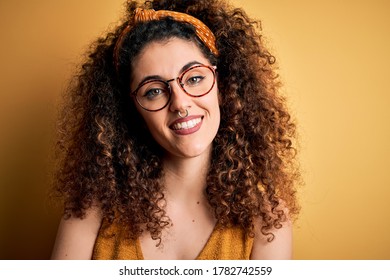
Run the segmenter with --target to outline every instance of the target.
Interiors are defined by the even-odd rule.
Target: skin
[[[136,103],[138,111],[143,118],[153,137],[166,152],[166,157],[171,161],[180,161],[189,158],[200,157],[207,159],[211,149],[211,144],[218,130],[220,119],[217,84],[215,84],[211,92],[202,97],[195,98],[188,95],[183,91],[176,81],[171,81],[170,85],[172,89],[172,98],[170,104],[162,110],[155,112],[150,112],[143,109]],[[175,78],[192,65],[202,64],[211,66],[209,62],[203,55],[194,43],[178,39],[172,39],[166,42],[153,42],[146,46],[133,64],[134,74],[131,85],[132,91],[136,88],[140,82],[149,76],[158,76],[165,80]],[[189,117],[194,116],[202,116],[202,124],[200,130],[190,135],[181,135],[174,132],[170,127],[173,122],[180,119],[178,112],[183,112],[187,109],[189,112]]]
[[[101,223],[101,216],[98,208],[95,207],[88,210],[85,219],[80,219],[71,217],[69,220],[62,219],[59,226],[55,244],[52,253],[51,259],[58,260],[86,260],[91,259],[94,245]]]
[[[164,165],[167,208],[167,214],[170,218],[173,225],[163,232],[163,247],[156,247],[156,241],[152,240],[147,233],[140,237],[144,258],[149,259],[194,259],[204,246],[214,227],[216,222],[209,209],[203,193],[206,185],[205,179],[208,167],[213,140],[218,130],[220,119],[217,84],[215,84],[211,92],[202,97],[196,98],[187,95],[174,80],[170,84],[172,88],[172,99],[169,105],[162,110],[155,112],[146,111],[137,105],[138,110],[154,138],[165,151]],[[133,90],[146,77],[152,75],[160,76],[164,81],[178,76],[192,64],[199,64],[210,65],[209,61],[205,58],[195,43],[174,38],[166,42],[154,42],[148,45],[133,64],[133,67],[136,71],[131,84]],[[183,112],[186,108],[189,112],[189,116],[200,116],[202,120],[200,129],[194,133],[185,135],[177,134],[171,127],[172,122],[179,120],[178,111]]]
[[[143,118],[153,137],[165,151],[164,159],[166,210],[172,224],[162,232],[163,246],[156,247],[156,243],[147,232],[140,237],[141,248],[145,259],[195,259],[202,250],[214,228],[216,221],[204,195],[206,184],[206,176],[209,164],[213,140],[218,130],[220,118],[217,83],[209,94],[199,98],[188,96],[175,81],[170,83],[172,89],[172,97],[170,103],[162,111],[150,112],[143,109],[136,103],[137,109]],[[159,76],[165,81],[179,76],[191,63],[210,65],[209,61],[205,58],[195,43],[176,38],[167,41],[149,43],[133,63],[133,67],[136,71],[132,79],[131,89],[134,90],[145,77],[152,75]],[[52,259],[90,259],[98,231],[101,223],[101,219],[98,208],[91,208],[84,220],[73,218],[61,221]],[[256,234],[251,259],[290,259],[292,252],[292,236],[291,225],[287,223],[281,229],[273,231],[276,238],[270,244],[260,232],[261,222],[260,219],[255,226]],[[189,112],[189,116],[200,116],[202,120],[200,129],[193,133],[182,135],[177,133],[172,129],[171,124],[179,119],[178,112],[183,112],[186,108]]]

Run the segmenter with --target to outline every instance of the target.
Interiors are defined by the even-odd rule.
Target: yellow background
[[[390,259],[390,123],[390,87],[389,78],[390,56],[390,4],[387,0],[323,1],[298,0],[294,1],[236,0],[234,4],[244,7],[250,15],[262,19],[264,34],[280,65],[280,72],[293,114],[298,119],[301,144],[300,155],[305,184],[301,191],[302,214],[295,226],[294,245],[296,259]],[[101,34],[123,14],[123,0],[82,0],[54,1],[50,0],[18,1],[0,1],[0,190],[0,259],[49,259],[60,213],[48,203],[46,194],[49,187],[48,176],[51,166],[50,153],[56,104],[72,71],[91,41]]]

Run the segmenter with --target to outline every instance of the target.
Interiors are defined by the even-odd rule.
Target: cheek
[[[216,95],[217,93],[218,107],[221,103],[222,105],[222,96],[219,89],[218,88],[217,86],[217,91]]]
[[[205,99],[203,105],[206,107],[204,107],[208,112],[210,117],[211,123],[213,129],[218,129],[220,124],[220,105],[219,107],[220,102],[220,98],[219,94],[215,93],[212,95],[206,100]]]
[[[220,92],[215,92],[214,94],[210,96],[208,100],[205,100],[207,104],[208,104],[212,114],[216,114],[220,115],[220,111],[221,97],[219,93]]]
[[[146,130],[152,133],[153,133],[154,121],[153,115],[149,112],[145,110],[134,100],[132,101],[135,103],[133,103],[138,115],[137,120],[139,122],[138,125],[143,127]]]
[[[144,124],[148,129],[150,131],[153,133],[154,128],[156,127],[156,123],[155,119],[151,116],[146,114],[141,114],[141,117],[144,123]]]
[[[221,119],[220,113],[220,109],[218,105],[216,107],[216,111],[215,122],[216,130],[218,130],[220,125],[220,117]]]
[[[219,93],[218,91],[214,106],[215,116],[215,121],[216,129],[218,130],[220,123],[221,113],[220,111],[221,97]]]
[[[143,124],[145,127],[155,139],[158,138],[163,126],[164,126],[163,122],[164,116],[162,116],[161,112],[149,112],[139,107],[137,107],[139,115],[142,120]]]

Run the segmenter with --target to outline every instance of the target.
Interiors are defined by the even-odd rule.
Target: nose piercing
[[[178,110],[178,116],[182,118],[187,117],[189,113],[187,109],[185,109],[185,115],[181,115],[183,114],[179,111],[181,110]]]

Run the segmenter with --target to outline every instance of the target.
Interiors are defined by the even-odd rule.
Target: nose
[[[169,106],[169,110],[172,112],[177,112],[177,111],[181,112],[191,107],[191,96],[187,95],[185,91],[183,89],[179,84],[179,79],[176,79],[170,82],[171,92],[171,100]]]

